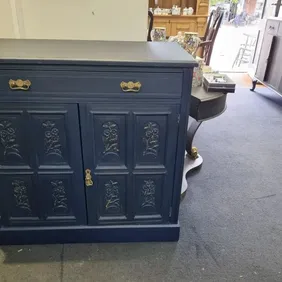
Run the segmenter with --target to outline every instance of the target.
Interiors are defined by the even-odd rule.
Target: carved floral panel
[[[53,180],[52,182],[51,180],[52,192],[53,206],[53,210],[56,214],[56,212],[63,213],[67,213],[68,211],[68,202],[66,193],[63,181],[59,180]]]
[[[55,123],[52,121],[48,120],[44,122],[43,123],[42,125],[45,131],[44,134],[44,142],[45,154],[48,156],[53,154],[57,155],[62,158],[63,158],[62,153],[62,146],[60,142],[60,136],[58,128],[57,128]]]
[[[19,148],[20,147],[18,143],[17,145],[16,138],[16,128],[11,125],[13,124],[9,121],[7,120],[4,120],[0,121],[0,142],[4,149],[4,156],[6,157],[10,155],[15,155],[20,158],[22,159]]]
[[[149,122],[145,124],[144,128],[144,132],[143,143],[144,143],[143,156],[150,155],[157,157],[160,143],[159,145],[159,127],[157,123],[155,122]]]
[[[119,155],[119,132],[118,125],[114,122],[108,121],[110,122],[107,122],[102,125],[103,129],[103,133],[102,137],[104,149],[103,153],[104,155],[113,154],[117,156]]]
[[[156,184],[154,180],[150,179],[146,180],[144,180],[141,191],[141,208],[155,208],[156,204]]]
[[[109,180],[109,181],[105,183],[105,209],[106,211],[110,211],[116,213],[120,213],[121,209],[121,204],[119,188],[119,184],[117,181]]]
[[[16,206],[17,207],[26,211],[29,213],[31,213],[31,208],[29,199],[28,195],[28,191],[25,182],[21,180],[13,180],[12,183],[13,191],[13,195],[15,200]]]

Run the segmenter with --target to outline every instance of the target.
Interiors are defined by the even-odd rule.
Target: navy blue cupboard
[[[0,40],[0,238],[0,244],[16,244],[117,241],[178,241],[179,233],[178,214],[185,144],[194,60],[175,43],[117,42],[30,40]]]

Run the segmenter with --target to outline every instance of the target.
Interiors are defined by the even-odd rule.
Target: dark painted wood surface
[[[6,91],[1,96],[5,95],[11,98],[11,92],[13,96],[20,96],[23,91],[15,91],[11,90],[8,83],[10,79],[17,80],[17,79],[28,80],[31,82],[30,90],[25,92],[25,97],[29,98],[48,95],[51,97],[61,95],[59,96],[68,98],[70,94],[77,96],[77,93],[89,94],[93,97],[98,96],[104,97],[106,93],[111,97],[138,96],[138,98],[147,97],[151,97],[156,95],[160,98],[169,97],[174,98],[180,98],[182,91],[182,72],[149,72],[147,69],[144,73],[142,69],[131,71],[110,71],[109,67],[107,71],[102,71],[98,69],[95,71],[83,71],[77,72],[70,69],[67,71],[47,71],[43,68],[42,70],[33,71],[29,70],[10,70],[0,71],[0,91]],[[131,81],[135,82],[139,81],[141,84],[141,88],[138,94],[133,92],[124,93],[120,85],[122,81]]]
[[[88,218],[90,224],[127,224],[134,222],[144,223],[149,222],[169,222],[169,212],[173,178],[177,135],[179,105],[171,105],[151,104],[147,106],[138,105],[127,102],[122,103],[118,102],[114,105],[107,105],[98,102],[94,104],[81,105],[80,109],[82,128],[83,144],[84,166],[92,171],[94,186],[87,188]]]
[[[115,43],[93,42],[14,40],[1,40],[0,53],[7,51],[0,61],[0,180],[2,184],[0,188],[0,244],[84,242],[103,241],[134,241],[177,240],[179,236],[178,215],[186,131],[190,105],[193,59],[175,44],[156,44],[119,42]],[[31,80],[30,89],[10,89],[9,79]],[[135,92],[124,92],[120,85],[122,81],[140,82],[141,88]]]
[[[190,116],[194,118],[194,119],[198,121],[202,121],[213,118],[220,115],[221,114],[225,111],[226,107],[226,103],[227,93],[213,92],[208,92],[202,87],[196,87],[192,89],[192,91],[190,109]]]
[[[30,60],[24,63],[34,63],[31,61],[36,61],[39,63],[42,61],[52,63],[65,64],[69,63],[74,64],[94,64],[130,66],[150,66],[154,67],[158,66],[167,67],[187,67],[196,66],[196,62],[191,55],[190,55],[176,43],[172,42],[128,42],[124,41],[118,42],[105,41],[67,40],[37,40],[15,39],[0,39],[0,62],[5,59],[16,60]]]
[[[20,228],[16,227],[10,228],[2,228],[0,232],[0,245],[29,244],[41,244],[72,243],[111,242],[130,242],[163,241],[178,241],[180,232],[180,228],[179,224],[162,224],[158,225],[137,225],[115,226],[77,226],[55,227],[26,227]]]
[[[0,109],[0,173],[2,198],[1,211],[1,225],[8,226],[86,224],[83,176],[82,172],[81,151],[79,147],[80,142],[78,112],[76,105],[58,105],[50,104],[46,105],[22,103],[1,104]]]

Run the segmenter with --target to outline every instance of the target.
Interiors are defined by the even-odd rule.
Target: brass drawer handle
[[[142,85],[141,84],[139,81],[135,82],[131,81],[127,82],[122,81],[120,84],[121,88],[123,92],[139,92],[141,88]]]
[[[86,169],[85,172],[85,184],[87,187],[92,186],[93,186],[92,176],[91,175],[91,171],[90,169]]]
[[[26,80],[18,79],[16,80],[10,79],[9,82],[10,89],[15,90],[22,90],[26,91],[29,90],[30,86],[31,86],[31,82],[30,80]]]

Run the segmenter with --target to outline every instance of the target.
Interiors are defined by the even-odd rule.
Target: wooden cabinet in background
[[[178,21],[172,22],[171,27],[171,31],[174,36],[175,33],[175,36],[178,32],[195,31],[197,28],[197,23],[193,20],[191,21],[184,22],[182,21]]]
[[[209,0],[159,0],[156,6],[154,1],[149,0],[149,8],[155,8],[158,6],[161,8],[170,8],[174,5],[181,7],[181,15],[154,15],[154,27],[166,27],[166,36],[175,36],[179,32],[198,32],[200,36],[204,36],[206,28],[208,16],[209,8]],[[189,16],[183,16],[182,13],[184,7],[193,7],[194,11],[193,15]]]
[[[204,36],[205,31],[207,22],[207,16],[199,16],[195,15],[189,16],[175,16],[171,15],[165,16],[156,16],[155,14],[154,19],[154,27],[165,27],[166,29],[166,35],[169,36],[173,36],[177,35],[178,32],[198,32],[200,36]]]
[[[166,35],[169,36],[170,36],[171,32],[171,24],[169,19],[168,19],[164,16],[165,17],[160,17],[154,16],[154,27],[153,25],[154,29],[156,27],[165,27],[166,29]]]
[[[272,18],[267,21],[265,30],[261,47],[259,59],[256,71],[255,77],[263,83],[276,91],[280,94],[282,94],[282,77],[280,69],[281,69],[280,65],[282,61],[282,20],[278,18]]]

